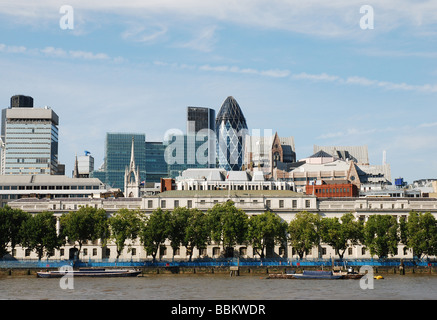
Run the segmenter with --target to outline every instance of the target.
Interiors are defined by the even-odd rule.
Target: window
[[[270,208],[271,206],[271,200],[266,200],[266,207]]]
[[[348,255],[352,255],[353,253],[353,248],[349,247],[351,248],[348,248]]]
[[[292,200],[292,208],[297,208],[297,200]]]
[[[239,249],[239,253],[241,257],[242,256],[247,255],[247,249],[246,247],[242,247]]]
[[[136,248],[132,248],[131,251],[132,256],[136,256]]]
[[[161,200],[161,208],[166,208],[166,200]]]
[[[148,200],[148,208],[152,208],[153,206],[153,200]]]
[[[179,206],[179,200],[174,200],[174,208],[180,207]]]
[[[366,254],[366,249],[367,248],[363,247],[361,249],[361,254],[364,255]]]
[[[187,208],[192,208],[192,200],[188,200],[187,203]]]
[[[279,200],[279,208],[284,208],[284,200]]]
[[[305,206],[306,208],[310,208],[311,204],[310,205],[310,200],[305,200]]]
[[[97,248],[93,248],[93,256],[97,256]]]
[[[160,246],[160,248],[159,253],[160,251],[160,256],[165,256],[167,252],[167,247],[165,246]]]
[[[215,256],[219,256],[220,254],[220,247],[214,247],[213,250],[213,255]]]

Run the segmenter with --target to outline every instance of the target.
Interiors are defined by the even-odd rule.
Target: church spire
[[[76,153],[75,157],[75,161],[73,173],[73,178],[78,178],[79,176],[78,164],[77,153]]]

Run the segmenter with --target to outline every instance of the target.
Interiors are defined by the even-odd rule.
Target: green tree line
[[[117,260],[126,246],[130,247],[134,241],[139,241],[155,262],[160,246],[168,240],[174,251],[181,246],[185,247],[191,261],[194,249],[204,249],[213,242],[221,245],[225,256],[233,256],[233,251],[236,245],[241,244],[251,245],[255,253],[264,258],[269,247],[291,245],[301,259],[315,246],[323,243],[331,246],[341,259],[349,247],[356,245],[363,245],[372,256],[385,257],[396,255],[399,243],[413,250],[413,255],[418,258],[437,255],[437,222],[432,213],[410,212],[407,218],[401,217],[399,221],[391,215],[371,215],[366,222],[356,219],[352,213],[343,214],[342,218],[332,217],[325,217],[305,211],[297,213],[294,219],[288,223],[284,221],[276,214],[270,211],[250,216],[240,209],[236,208],[232,200],[215,206],[206,212],[191,208],[180,207],[170,211],[159,208],[147,215],[137,210],[121,209],[109,216],[105,210],[86,207],[63,214],[59,218],[59,229],[57,219],[53,213],[48,211],[36,214],[30,214],[21,210],[5,207],[0,209],[0,258],[7,254],[18,245],[36,252],[40,260],[44,255],[51,258],[56,250],[69,242],[80,252],[85,242],[100,240],[102,247],[111,241],[116,245]]]

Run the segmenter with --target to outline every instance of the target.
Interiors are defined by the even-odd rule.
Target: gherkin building
[[[244,115],[237,102],[231,95],[223,103],[216,117],[216,137],[218,164],[219,167],[228,171],[239,171],[242,169],[244,158],[244,145],[246,134],[248,134],[248,129]]]

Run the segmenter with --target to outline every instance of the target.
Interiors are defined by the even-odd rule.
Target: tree
[[[179,248],[181,244],[186,246],[185,236],[188,225],[188,221],[191,214],[191,210],[185,207],[178,207],[172,211],[169,215],[170,219],[168,223],[168,237],[171,246],[173,250],[173,257],[175,251]]]
[[[110,238],[114,240],[117,250],[117,260],[124,249],[127,239],[132,241],[136,239],[140,231],[141,219],[139,212],[131,210],[125,209],[120,209],[112,216],[108,219],[110,231]]]
[[[190,209],[190,213],[185,233],[184,243],[190,254],[189,257],[189,261],[191,261],[194,247],[196,247],[198,250],[206,248],[208,241],[210,231],[208,227],[207,215],[201,211],[197,209]]]
[[[347,248],[352,245],[358,245],[362,239],[363,233],[363,223],[360,221],[356,221],[354,215],[351,213],[344,214],[339,220],[337,217],[321,219],[320,224],[319,231],[322,242],[329,244],[334,249],[336,254],[342,259]]]
[[[287,223],[283,221],[276,214],[269,211],[267,211],[262,214],[258,215],[254,215],[249,219],[248,226],[248,239],[256,253],[263,259],[265,255],[264,252],[266,247],[275,245],[275,243],[279,244],[286,243]]]
[[[313,214],[306,211],[304,211],[296,214],[295,218],[290,222],[288,227],[289,235],[289,240],[291,245],[296,251],[300,259],[302,259],[304,255],[308,253],[313,247],[319,243],[320,237],[319,239],[318,229],[320,218],[317,214]]]
[[[39,261],[46,254],[48,258],[53,255],[55,249],[59,249],[63,242],[62,238],[58,236],[56,228],[56,219],[52,212],[45,212],[35,214],[23,222],[22,228],[23,240],[23,245],[31,250],[35,250],[37,253]]]
[[[394,256],[397,252],[397,248],[399,239],[399,226],[396,220],[396,218],[390,215],[378,215],[376,214],[369,217],[364,227],[364,243],[369,250],[371,255],[377,255],[379,258],[386,257],[390,254]]]
[[[248,218],[245,212],[240,209],[237,209],[232,201],[228,201],[225,203],[217,204],[207,211],[209,227],[211,231],[211,237],[214,241],[223,245],[226,257],[233,256],[233,249],[236,244],[241,244],[247,241],[248,222]]]
[[[76,241],[79,246],[78,252],[80,253],[84,243],[88,241],[94,241],[100,238],[105,242],[108,235],[107,214],[103,209],[98,209],[91,207],[81,207],[79,210],[70,212],[62,215],[60,220],[61,224],[61,231],[63,236],[68,238],[69,241],[74,242],[74,249],[76,246]]]
[[[405,225],[406,237],[406,243],[408,247],[413,249],[413,253],[419,259],[425,255],[435,255],[437,251],[437,227],[436,220],[433,215],[429,212],[423,213],[413,211],[409,213],[408,219]]]
[[[142,226],[140,233],[140,240],[146,250],[148,254],[152,255],[153,259],[153,262],[155,262],[157,253],[161,244],[163,244],[167,238],[169,226],[168,225],[170,219],[170,215],[168,211],[163,211],[160,207],[151,213],[149,217],[146,218]]]
[[[0,258],[1,258],[8,253],[8,244],[11,248],[11,251],[14,250],[15,246],[23,242],[22,225],[26,220],[30,219],[31,215],[30,214],[19,209],[13,209],[8,206],[4,206],[6,207],[0,208]]]

